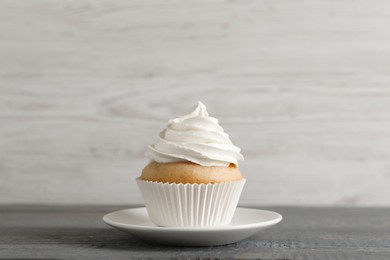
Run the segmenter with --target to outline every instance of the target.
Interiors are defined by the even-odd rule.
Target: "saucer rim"
[[[276,224],[282,221],[283,217],[281,214],[273,211],[253,208],[237,207],[237,210],[248,210],[256,212],[260,211],[266,213],[270,213],[276,216],[275,218],[270,220],[247,224],[229,225],[225,226],[205,227],[170,227],[154,226],[150,226],[131,224],[127,224],[111,220],[109,215],[111,215],[125,211],[130,211],[143,210],[147,211],[145,207],[134,207],[136,208],[131,208],[119,210],[108,213],[103,216],[103,221],[110,226],[117,228],[129,229],[143,231],[158,231],[165,232],[169,231],[180,232],[197,232],[220,231],[228,231],[250,229],[255,228],[268,227]]]

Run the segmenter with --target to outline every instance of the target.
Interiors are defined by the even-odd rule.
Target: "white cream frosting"
[[[150,159],[160,163],[188,161],[204,166],[222,166],[227,167],[230,163],[238,165],[238,161],[244,159],[239,148],[233,145],[228,135],[219,124],[218,119],[209,116],[204,104],[200,102],[193,108],[188,114],[168,121],[168,127],[158,134],[158,140],[153,144],[149,146],[145,154]]]

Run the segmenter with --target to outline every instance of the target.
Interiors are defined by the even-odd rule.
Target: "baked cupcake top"
[[[227,167],[231,164],[237,166],[239,161],[244,159],[238,147],[233,145],[228,135],[219,124],[218,118],[210,117],[204,104],[199,103],[191,109],[189,113],[175,119],[169,120],[168,125],[163,131],[159,133],[157,141],[153,144],[149,146],[145,154],[149,158],[154,161],[160,163],[183,162],[187,161],[204,166],[218,166]]]

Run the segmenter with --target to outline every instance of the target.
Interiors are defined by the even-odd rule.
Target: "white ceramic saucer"
[[[103,217],[104,222],[113,227],[138,237],[142,239],[161,244],[180,246],[211,246],[228,244],[240,241],[276,224],[282,220],[282,216],[275,212],[263,210],[244,208],[237,208],[231,224],[227,226],[220,227],[198,228],[170,227],[161,227],[157,226],[150,221],[147,213],[146,208],[134,208],[113,212],[108,214]]]

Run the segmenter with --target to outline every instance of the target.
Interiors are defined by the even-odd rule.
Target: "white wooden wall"
[[[241,200],[242,205],[309,205],[390,206],[390,1],[341,0],[231,0],[167,0],[98,1],[76,0],[0,0],[0,203],[98,204],[142,203],[134,181],[147,161],[142,154],[170,118],[178,115],[199,100],[204,102],[213,116],[217,117],[236,145],[240,146],[247,160],[239,166],[248,181]]]

